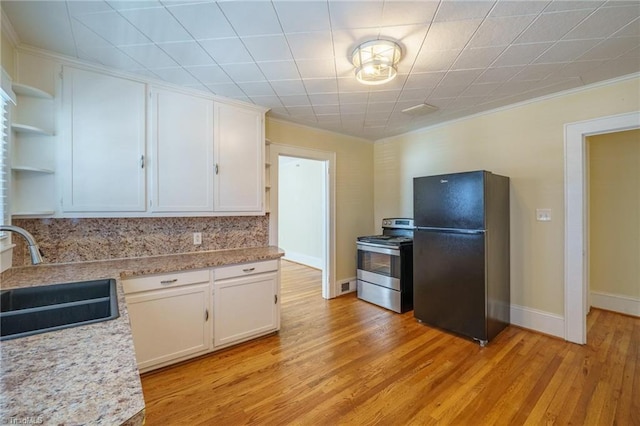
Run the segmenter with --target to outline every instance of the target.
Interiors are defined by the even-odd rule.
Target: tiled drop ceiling
[[[640,1],[333,1],[2,1],[1,6],[21,43],[87,61],[271,108],[269,114],[280,119],[374,140],[561,91],[640,72]],[[349,56],[361,42],[379,38],[395,39],[404,51],[395,80],[380,86],[366,86],[356,82]],[[425,102],[439,109],[424,115],[406,114],[402,110]]]

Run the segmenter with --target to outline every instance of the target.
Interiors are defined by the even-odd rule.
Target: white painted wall
[[[278,244],[286,253],[285,258],[300,263],[321,269],[323,264],[324,240],[324,208],[325,163],[320,161],[291,157],[279,156],[278,219]]]

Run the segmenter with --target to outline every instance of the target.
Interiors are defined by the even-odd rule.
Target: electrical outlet
[[[539,221],[551,221],[551,209],[536,209],[536,220]]]
[[[198,245],[202,244],[202,236],[201,232],[194,232],[193,235],[193,243],[194,245]]]

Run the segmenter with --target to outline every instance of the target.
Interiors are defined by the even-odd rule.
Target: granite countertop
[[[197,269],[280,258],[284,253],[276,246],[212,251],[159,256],[76,263],[42,265],[13,268],[2,275],[2,289],[107,278],[116,278],[120,315],[117,319],[4,341],[0,345],[2,367],[0,379],[0,424],[111,425],[142,425],[144,421],[144,401],[121,279],[133,276]]]

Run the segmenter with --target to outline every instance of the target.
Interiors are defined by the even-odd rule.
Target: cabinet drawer
[[[214,280],[219,280],[261,273],[275,271],[278,269],[278,260],[271,260],[267,261],[255,262],[222,267],[214,269]]]
[[[123,279],[123,286],[125,294],[135,293],[145,291],[176,287],[193,284],[210,282],[210,271],[206,270],[199,270],[147,276]]]

